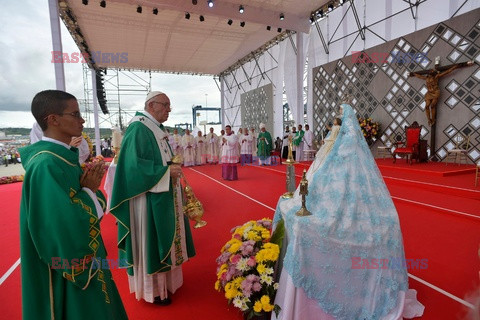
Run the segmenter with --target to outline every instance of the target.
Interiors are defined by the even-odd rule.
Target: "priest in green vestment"
[[[304,139],[304,130],[302,130],[302,126],[300,123],[298,126],[298,130],[293,138],[293,141],[292,141],[295,146],[296,151],[295,160],[298,161],[302,161],[303,159]]]
[[[114,178],[111,202],[111,211],[118,221],[118,242],[119,256],[126,261],[130,292],[135,292],[136,299],[167,306],[171,301],[171,296],[183,283],[182,264],[195,255],[195,251],[188,220],[183,213],[181,184],[178,180],[182,173],[180,165],[172,163],[173,152],[168,142],[168,136],[164,130],[162,123],[166,121],[171,110],[168,95],[155,90],[147,95],[144,112],[138,112],[129,125],[123,138]]]
[[[262,165],[269,165],[270,155],[273,146],[273,142],[270,134],[266,129],[266,125],[262,122],[259,127],[260,127],[260,133],[258,134],[257,141],[257,155],[259,159],[259,164]]]
[[[69,146],[72,137],[81,136],[84,121],[80,114],[76,98],[68,93],[56,90],[48,90],[37,93],[32,102],[32,112],[44,133],[42,140],[19,150],[26,173],[23,184],[20,213],[20,233],[22,288],[22,307],[23,319],[74,319],[128,319],[109,268],[115,263],[107,259],[107,255],[100,231],[100,221],[106,208],[104,195],[98,189],[104,173],[104,162],[99,162],[83,171],[79,164],[78,149]]]

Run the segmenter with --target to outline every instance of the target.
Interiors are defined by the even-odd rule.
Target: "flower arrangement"
[[[272,219],[263,219],[256,221],[250,221],[232,230],[232,239],[227,242],[221,250],[221,254],[217,259],[217,280],[215,284],[215,289],[224,293],[229,303],[233,302],[234,306],[240,309],[247,319],[274,311],[278,315],[281,308],[273,303],[278,285],[274,280],[274,267],[279,257],[280,249],[279,245],[271,242]]]
[[[370,141],[378,139],[380,135],[380,124],[377,122],[372,122],[374,121],[370,118],[365,118],[367,119],[360,118],[359,120],[359,124],[361,128],[363,134],[368,143],[368,141]]]
[[[8,176],[0,177],[0,184],[6,184],[18,182],[22,182],[24,179],[24,175],[14,175],[12,176]]]
[[[104,157],[101,155],[99,155],[89,159],[90,161],[84,162],[86,163],[81,164],[81,168],[85,171],[85,170],[89,170],[95,165],[100,162],[103,163],[103,169],[105,172],[108,168],[109,163],[105,163],[104,161]]]

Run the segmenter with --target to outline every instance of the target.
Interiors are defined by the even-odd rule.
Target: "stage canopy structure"
[[[207,75],[217,75],[252,53],[269,44],[273,44],[285,38],[287,31],[308,33],[310,29],[310,19],[323,6],[327,7],[332,1],[290,0],[211,0],[169,0],[157,1],[107,0],[103,1],[73,0],[59,0],[60,15],[82,53],[92,58],[90,62],[93,69],[108,68],[155,71],[172,73]]]

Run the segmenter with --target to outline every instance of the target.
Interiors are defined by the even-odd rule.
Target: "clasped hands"
[[[105,172],[105,161],[98,161],[93,163],[90,167],[86,167],[80,179],[80,185],[83,187],[89,188],[92,192],[96,193],[99,187]]]

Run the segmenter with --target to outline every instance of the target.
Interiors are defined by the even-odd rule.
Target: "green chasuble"
[[[53,142],[41,141],[19,150],[26,172],[23,185],[20,214],[20,230],[23,319],[82,319],[128,319],[109,269],[105,247],[100,232],[100,223],[94,202],[80,184],[81,169],[78,162],[78,151],[73,151]],[[105,207],[105,198],[99,190],[96,195],[104,211]]]
[[[303,140],[304,135],[304,131],[302,130],[298,131],[297,131],[295,136],[292,141],[295,146],[299,146],[300,144]]]
[[[262,160],[270,156],[273,144],[271,136],[269,132],[268,131],[262,132],[261,130],[258,135],[257,142],[257,156],[261,158]],[[261,137],[265,138],[265,141],[260,139],[263,138]]]
[[[178,250],[179,224],[176,217],[175,198],[183,196],[176,193],[169,176],[169,191],[155,193],[149,192],[162,178],[167,173],[168,165],[164,165],[157,141],[154,134],[144,123],[144,121],[152,121],[138,111],[136,115],[140,117],[140,121],[135,121],[130,124],[123,138],[115,175],[111,201],[111,211],[118,221],[118,241],[119,255],[126,264],[128,274],[133,276],[133,259],[130,216],[130,199],[145,193],[147,205],[147,222],[146,239],[147,245],[145,249],[146,265],[146,274],[170,271],[172,266],[171,250]],[[195,252],[188,219],[182,215],[184,220],[187,251],[188,257],[193,257]],[[172,154],[167,141],[166,148],[161,152]],[[181,264],[181,259],[177,264]]]

